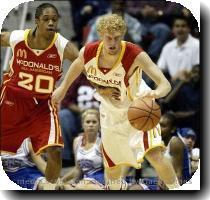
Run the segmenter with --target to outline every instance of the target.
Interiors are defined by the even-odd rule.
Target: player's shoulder
[[[84,133],[78,133],[80,134],[76,137],[75,137],[73,141],[74,145],[78,145],[78,143],[82,142],[84,139]]]
[[[27,29],[25,30],[14,30],[10,32],[13,34],[20,35],[21,33],[21,35],[25,33],[25,32],[29,30]]]
[[[92,50],[97,49],[100,43],[99,41],[94,41],[96,42],[90,42],[85,45],[85,50],[90,50],[91,49]]]
[[[86,44],[84,48],[84,57],[85,63],[86,63],[96,56],[97,52],[100,42],[98,41],[94,42],[91,42]]]
[[[64,37],[61,33],[56,33],[57,35],[57,39],[63,41],[63,40],[68,41],[70,41],[68,39]]]
[[[66,46],[69,41],[68,39],[67,39],[62,35],[60,33],[56,33],[57,35],[55,43],[57,47],[58,45],[59,48],[63,48],[62,49],[66,47]]]
[[[73,143],[73,145],[74,153],[76,153],[80,145],[82,144],[83,136],[84,135],[80,134],[78,136],[74,138]]]
[[[127,59],[134,58],[142,52],[144,52],[144,51],[141,46],[138,45],[130,42],[125,41],[125,50],[124,57]]]
[[[131,42],[125,41],[126,45],[126,49],[130,51],[131,50],[136,50],[143,51],[142,47],[138,45]]]
[[[26,33],[28,30],[28,29],[24,30],[15,30],[11,31],[10,36],[10,41],[19,41],[24,40],[24,37]]]

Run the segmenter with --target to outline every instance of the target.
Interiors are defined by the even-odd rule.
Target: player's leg
[[[18,185],[23,188],[31,189],[35,190],[38,189],[39,185],[42,181],[44,179],[43,174],[36,168],[38,167],[26,167],[14,172],[7,172],[6,170],[7,175],[10,179],[12,181]]]
[[[61,152],[61,148],[63,145],[61,134],[61,130],[59,124],[57,110],[51,103],[50,101],[43,100],[39,100],[36,111],[36,114],[34,118],[33,124],[31,124],[31,129],[33,130],[31,138],[31,142],[35,153],[38,154],[42,152],[44,149],[47,154],[47,164],[45,172],[45,175],[46,181],[52,184],[52,190],[54,186],[55,186],[59,176],[60,176],[60,173],[62,165]]]
[[[122,166],[117,166],[110,168],[106,167],[104,172],[105,172],[105,177],[107,189],[114,190],[126,190],[127,188],[127,184],[125,180],[123,180],[122,175]]]
[[[156,147],[158,148],[154,148],[148,151],[145,155],[146,158],[154,168],[156,171],[156,172],[160,178],[166,185],[169,189],[179,188],[179,183],[175,172],[173,167],[170,161],[165,157],[161,148],[162,147]]]
[[[29,137],[30,133],[30,119],[33,112],[36,108],[33,99],[20,97],[11,89],[5,86],[1,88],[0,89],[0,117],[1,115],[0,125],[1,141],[0,150],[3,152],[7,152],[16,153],[17,149],[21,146],[22,143],[25,138]]]
[[[57,146],[50,146],[52,147],[48,147],[46,151],[47,153],[47,164],[45,174],[46,180],[52,183],[56,183],[58,178],[59,177],[62,166],[61,151],[61,147]]]
[[[167,186],[170,189],[178,188],[179,187],[179,183],[176,174],[172,165],[170,161],[164,156],[164,152],[165,148],[162,141],[160,125],[158,124],[157,126],[149,131],[143,133],[143,140],[144,154],[143,156],[147,159],[154,168],[160,178]]]

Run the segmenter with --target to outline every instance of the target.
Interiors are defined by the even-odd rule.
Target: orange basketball
[[[139,130],[146,131],[147,131],[153,128],[157,125],[160,120],[161,115],[161,111],[160,107],[155,101],[150,98],[145,98],[141,99],[138,99],[134,101],[133,101],[128,110],[128,119],[133,127]]]

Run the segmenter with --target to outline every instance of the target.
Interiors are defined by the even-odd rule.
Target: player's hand
[[[56,190],[56,183],[51,183],[47,181],[45,182],[44,182],[42,186],[42,190]]]
[[[149,98],[156,99],[160,98],[160,97],[159,93],[155,90],[147,90],[136,94],[137,98]]]
[[[100,95],[105,96],[109,97],[108,98],[113,100],[120,101],[120,98],[121,94],[119,90],[120,89],[107,87],[105,89],[105,87],[103,88],[98,88],[97,91]]]
[[[52,94],[52,103],[56,106],[60,105],[59,104],[63,99],[65,95],[65,93],[63,89],[61,88],[63,87],[59,87],[57,88],[56,88]]]

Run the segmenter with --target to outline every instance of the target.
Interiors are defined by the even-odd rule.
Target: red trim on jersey
[[[122,62],[123,68],[124,68],[126,73],[124,81],[125,81],[126,88],[128,85],[128,77],[126,76],[137,55],[143,51],[143,49],[136,45],[132,43],[128,42],[126,42],[126,47],[124,55],[121,62]]]
[[[106,74],[112,69],[100,67],[99,70],[104,74]]]
[[[105,158],[109,166],[109,167],[113,167],[116,166],[106,153],[102,144],[102,151]]]
[[[96,57],[96,55],[98,48],[100,42],[98,40],[97,42],[93,42],[89,43],[85,46],[84,55],[84,62],[85,64],[91,60],[92,58]]]
[[[148,137],[148,133],[146,132],[144,132],[143,139],[145,151],[149,148]]]

